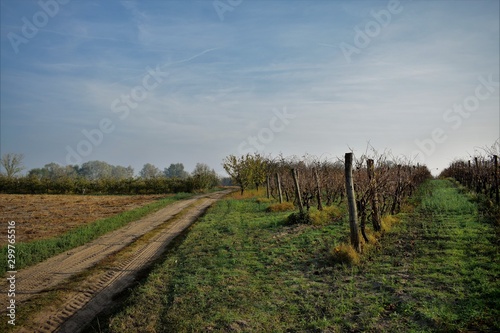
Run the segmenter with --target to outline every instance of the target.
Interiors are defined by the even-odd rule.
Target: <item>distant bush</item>
[[[293,210],[295,209],[295,206],[290,202],[282,202],[284,203],[279,203],[270,205],[267,209],[270,212],[281,212]]]
[[[91,180],[81,177],[71,177],[65,176],[53,179],[39,178],[33,176],[29,176],[14,178],[10,178],[0,175],[0,193],[11,194],[109,194],[116,195],[151,194],[175,193],[184,192],[193,192],[197,190],[204,189],[197,179],[192,177],[182,179],[161,177],[150,179],[133,178],[127,179],[111,179],[113,178]]]

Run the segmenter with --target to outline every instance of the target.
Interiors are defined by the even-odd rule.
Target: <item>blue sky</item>
[[[63,164],[100,160],[119,165],[132,165],[137,173],[145,163],[152,163],[162,169],[172,163],[182,162],[190,172],[198,161],[206,163],[222,174],[221,160],[227,155],[256,151],[266,154],[302,155],[307,154],[333,158],[351,150],[362,155],[368,142],[380,151],[390,149],[394,155],[414,156],[434,169],[441,169],[456,157],[464,157],[476,147],[491,145],[499,138],[499,1],[459,1],[261,1],[249,0],[185,1],[1,0],[1,103],[0,152],[24,153],[26,169],[31,169],[52,162]]]

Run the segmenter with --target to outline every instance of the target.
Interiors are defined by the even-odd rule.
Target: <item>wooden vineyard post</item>
[[[281,184],[279,173],[277,171],[276,176],[277,185],[278,189],[279,201],[280,204],[283,203],[283,198]]]
[[[313,169],[313,170],[315,178],[317,190],[317,196],[318,206],[318,210],[322,212],[323,208],[321,200],[321,189],[320,185],[319,176],[316,168]]]
[[[353,153],[345,153],[345,175],[346,189],[348,202],[349,212],[350,234],[351,244],[357,252],[361,252],[360,242],[358,228],[357,216],[357,212],[354,188],[352,173]]]
[[[494,173],[495,193],[495,200],[497,205],[500,205],[500,199],[499,186],[500,188],[499,179],[499,174],[498,159],[498,155],[494,155]]]
[[[394,195],[394,200],[391,209],[391,215],[395,214],[399,211],[401,204],[403,189],[402,179],[401,175],[402,165],[398,164],[397,167],[397,181],[396,192]]]
[[[292,169],[292,174],[295,186],[296,192],[297,200],[299,207],[300,213],[303,214],[304,212],[304,208],[301,195],[300,190],[298,179],[298,177],[296,169]]]
[[[267,198],[270,199],[270,177],[268,174],[266,177],[266,184]]]
[[[374,168],[374,163],[373,159],[368,159],[367,162],[368,177],[370,184],[372,212],[372,221],[373,227],[375,231],[381,231],[381,225],[378,200],[377,185],[375,177]]]
[[[475,181],[476,191],[477,193],[481,193],[481,188],[479,178],[480,180],[479,164],[478,159],[479,158],[475,157]]]
[[[468,160],[468,167],[467,186],[470,190],[472,187],[473,177],[472,173],[471,162],[472,161]]]

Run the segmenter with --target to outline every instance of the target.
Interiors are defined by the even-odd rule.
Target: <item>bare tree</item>
[[[197,163],[192,173],[192,176],[198,189],[208,190],[209,189],[216,186],[219,182],[219,178],[216,173],[215,170],[210,168],[207,164],[201,163]]]
[[[125,179],[132,179],[134,176],[134,169],[130,166],[126,167],[122,166],[112,166],[111,173],[111,177],[114,179],[120,180]]]
[[[8,154],[4,154],[0,160],[0,165],[4,168],[5,172],[5,175],[9,178],[14,177],[23,170],[25,169],[22,160],[24,159],[24,155],[23,154],[19,154],[7,153]]]
[[[146,179],[154,179],[159,177],[163,175],[161,171],[155,166],[149,163],[145,163],[139,174],[141,178]]]
[[[188,172],[184,170],[184,166],[183,163],[172,163],[168,168],[164,168],[163,172],[167,178],[174,178],[185,179],[189,177],[190,176]]]
[[[113,166],[103,161],[90,161],[82,164],[82,165],[79,171],[80,175],[81,175],[87,179],[91,180],[106,179],[112,177],[112,172]]]

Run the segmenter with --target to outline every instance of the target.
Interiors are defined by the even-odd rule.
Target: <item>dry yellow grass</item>
[[[338,264],[357,265],[360,263],[362,256],[368,255],[371,252],[380,249],[380,244],[379,240],[385,232],[388,232],[393,226],[395,224],[400,222],[400,218],[390,215],[382,216],[382,232],[376,232],[370,229],[366,229],[367,243],[360,235],[361,245],[361,253],[359,253],[349,244],[343,243],[331,249],[330,251],[332,262]]]
[[[397,217],[392,215],[386,215],[382,217],[381,223],[383,232],[386,232],[390,230],[391,229],[393,225],[400,222],[400,218]]]
[[[338,264],[352,265],[356,265],[360,263],[360,256],[358,252],[350,245],[343,243],[333,248],[330,252],[333,263]]]
[[[266,189],[262,188],[258,190],[254,189],[245,190],[242,196],[241,193],[239,190],[234,192],[230,195],[231,198],[236,199],[246,199],[258,197],[264,197],[265,195],[265,190]]]
[[[290,202],[284,202],[280,204],[280,203],[270,205],[267,209],[270,212],[279,212],[290,211],[295,209],[295,206]]]
[[[331,223],[336,220],[340,219],[342,217],[342,213],[338,207],[334,206],[326,206],[328,207],[324,207],[322,211],[314,210],[312,210],[309,214],[310,219],[312,224],[315,225],[325,225]]]

